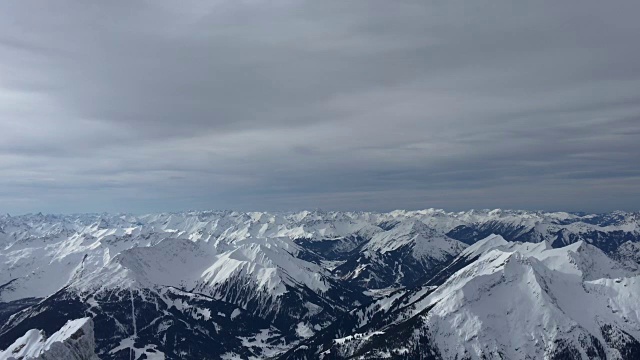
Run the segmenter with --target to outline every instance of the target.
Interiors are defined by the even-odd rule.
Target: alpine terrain
[[[491,210],[456,212],[430,209],[384,213],[307,211],[290,213],[203,211],[141,215],[103,214],[0,216],[0,359],[445,359],[640,359],[640,213],[616,212],[601,214]]]

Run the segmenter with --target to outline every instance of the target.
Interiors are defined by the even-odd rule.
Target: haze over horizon
[[[506,215],[520,212],[529,213],[534,213],[553,214],[564,213],[582,215],[595,215],[619,213],[624,214],[635,214],[640,213],[640,211],[633,211],[615,210],[603,212],[568,211],[558,210],[523,209],[492,208],[465,209],[455,210],[437,208],[407,209],[377,210],[362,210],[328,209],[317,208],[313,209],[305,209],[273,211],[268,209],[257,209],[253,210],[249,209],[242,210],[232,209],[215,209],[183,209],[149,212],[108,211],[80,212],[66,212],[50,213],[44,212],[8,213],[0,214],[12,217],[47,216],[65,216],[100,215],[104,214],[109,215],[126,215],[139,216],[168,214],[207,213],[222,213],[226,212],[247,213],[286,214],[296,214],[307,211],[311,212],[342,213],[372,213],[387,214],[397,212],[419,213],[419,212],[432,210],[436,212],[443,211],[448,214],[461,214],[474,212],[481,213],[499,211]]]
[[[341,1],[91,2],[73,1],[51,2],[26,0],[0,4],[0,201],[2,213],[158,212],[191,209],[277,210],[374,210],[442,208],[452,211],[493,208],[598,212],[640,210],[640,51],[638,45],[640,2],[581,1],[520,3],[504,2]]]

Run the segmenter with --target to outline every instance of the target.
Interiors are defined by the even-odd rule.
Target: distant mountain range
[[[640,213],[616,212],[601,214],[491,210],[456,212],[430,209],[384,213],[307,211],[291,213],[208,211],[142,215],[104,214],[0,216],[0,359],[56,359],[63,355],[70,359],[577,359],[640,359]]]

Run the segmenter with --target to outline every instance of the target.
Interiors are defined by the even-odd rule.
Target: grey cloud
[[[636,2],[605,3],[588,1],[518,3],[453,1],[444,3],[370,1],[274,2],[63,2],[20,1],[0,5],[0,146],[0,199],[8,211],[156,211],[189,208],[286,209],[323,207],[353,209],[510,207],[598,211],[616,209],[636,210],[640,198],[638,158],[640,154],[640,51],[636,45],[640,27],[635,17],[640,7]]]

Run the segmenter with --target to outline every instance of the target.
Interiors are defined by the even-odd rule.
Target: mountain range
[[[211,211],[152,214],[0,215],[0,359],[172,359],[640,359],[640,213],[618,212],[598,214],[501,210],[477,210],[458,212],[429,209],[383,213],[307,211],[286,213]]]

